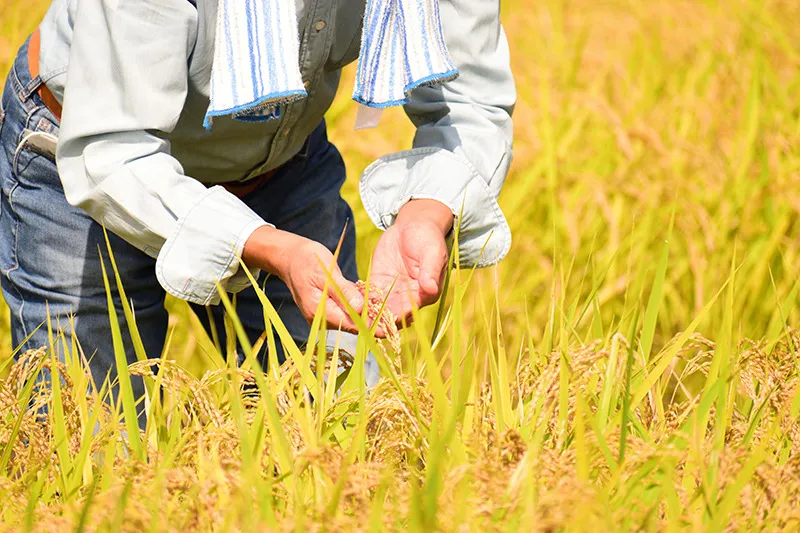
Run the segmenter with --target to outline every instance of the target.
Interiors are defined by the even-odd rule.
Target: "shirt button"
[[[326,25],[326,23],[324,20],[320,20],[314,26],[317,31],[320,31],[324,29]]]

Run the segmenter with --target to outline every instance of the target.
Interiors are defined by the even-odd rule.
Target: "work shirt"
[[[241,122],[228,117],[215,118],[211,132],[204,129],[203,119],[208,107],[218,0],[54,0],[41,26],[40,76],[63,106],[56,160],[68,202],[86,210],[95,220],[156,259],[156,277],[168,293],[200,305],[218,302],[216,283],[233,293],[249,284],[237,261],[248,238],[264,221],[235,196],[216,184],[247,180],[280,166],[297,154],[334,99],[342,67],[358,58],[365,0],[297,0],[300,45],[300,69],[309,97],[280,107],[280,117],[266,122]],[[445,43],[461,76],[441,86],[415,88],[404,110],[417,128],[412,149],[382,157],[366,169],[360,181],[360,195],[371,220],[381,229],[391,226],[401,206],[412,198],[433,198],[449,206],[460,222],[459,251],[461,266],[487,266],[500,260],[510,247],[510,231],[496,201],[511,162],[512,111],[516,98],[507,42],[499,20],[499,0],[439,0]]]

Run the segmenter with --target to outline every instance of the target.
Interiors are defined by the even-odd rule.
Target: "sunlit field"
[[[318,327],[302,350],[293,344],[267,304],[265,314],[276,328],[289,356],[286,364],[258,371],[251,355],[243,368],[232,368],[181,302],[173,300],[169,348],[164,355],[139,353],[141,361],[120,373],[119,393],[109,397],[109,383],[89,384],[80,350],[71,344],[67,361],[55,361],[47,347],[13,358],[5,307],[0,333],[0,531],[249,531],[268,530],[327,531],[717,531],[800,530],[800,330],[800,217],[800,3],[795,0],[657,1],[507,0],[502,9],[518,89],[514,162],[500,201],[514,234],[510,254],[499,266],[481,271],[453,270],[444,302],[423,311],[403,337],[399,354],[364,331],[355,354],[317,350]],[[356,213],[361,274],[365,278],[377,236],[356,194],[359,174],[377,156],[409,147],[414,129],[399,109],[386,112],[378,129],[354,131],[356,107],[350,99],[352,70],[346,70],[339,97],[327,116],[331,137],[343,153],[350,174],[344,191]],[[6,0],[0,4],[0,69],[6,73],[18,46],[36,25],[48,3],[40,0]],[[364,390],[362,363],[368,350],[379,356],[383,378],[375,390]],[[127,386],[132,375],[145,376],[148,396],[137,404]],[[140,431],[133,413],[146,409],[148,427]],[[123,283],[107,262],[109,284]],[[52,343],[67,343],[54,330]],[[109,335],[121,335],[113,319]]]

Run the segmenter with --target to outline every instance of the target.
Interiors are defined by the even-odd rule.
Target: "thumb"
[[[344,297],[344,301],[352,307],[356,313],[361,314],[364,303],[364,296],[354,283],[344,278],[341,272],[335,272],[333,276],[333,281],[339,289]],[[332,291],[334,298],[344,310],[345,308],[344,303],[339,295],[337,291]]]
[[[440,242],[424,247],[420,257],[420,267],[418,281],[420,288],[424,294],[423,297],[423,305],[427,305],[426,300],[431,298],[434,300],[438,297],[441,291],[447,264],[448,256],[444,239],[441,239]]]

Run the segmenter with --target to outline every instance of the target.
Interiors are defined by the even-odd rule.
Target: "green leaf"
[[[145,458],[145,450],[142,444],[139,432],[138,418],[136,408],[136,401],[134,397],[123,341],[110,286],[103,258],[102,252],[98,249],[102,273],[107,299],[107,304],[116,366],[121,399],[127,432],[128,443],[134,455],[144,462]]]
[[[676,206],[673,206],[672,214],[666,240],[663,246],[655,278],[652,287],[644,318],[640,342],[642,354],[645,360],[649,362],[659,312],[663,299],[664,288],[667,266],[669,258],[670,242],[674,224]]]

